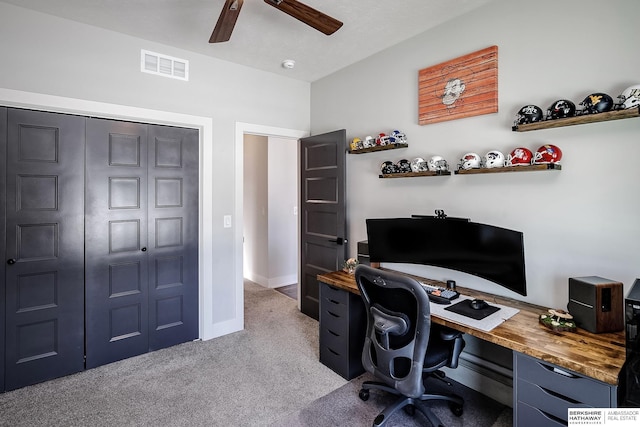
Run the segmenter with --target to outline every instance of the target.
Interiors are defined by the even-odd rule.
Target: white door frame
[[[271,137],[300,139],[309,136],[309,131],[283,128],[261,125],[240,122],[236,122],[235,147],[235,217],[235,231],[234,235],[235,249],[235,266],[237,313],[242,313],[243,318],[242,323],[244,326],[244,299],[243,294],[244,290],[243,267],[243,231],[244,227],[243,206],[244,180],[244,134],[250,134]],[[300,283],[300,272],[298,267],[298,283]],[[298,307],[300,302],[298,294]],[[297,249],[299,254],[300,248]]]
[[[212,168],[203,166],[213,164],[213,118],[160,111],[134,107],[22,91],[0,88],[0,104],[4,106],[72,114],[85,116],[89,115],[98,117],[165,125],[194,128],[199,130],[199,160],[200,164],[199,177],[199,329],[199,339],[209,339],[216,336],[216,325],[211,322],[213,315],[212,303],[213,299],[211,283],[213,282],[213,269],[210,261],[213,256],[212,226],[213,198],[204,196],[213,194]]]

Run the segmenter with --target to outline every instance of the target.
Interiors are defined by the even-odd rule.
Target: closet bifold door
[[[7,109],[4,107],[0,107],[0,202],[0,232],[0,270],[0,392],[5,391],[5,304],[6,298],[5,281],[5,269],[7,260],[5,247],[6,243],[4,236],[6,236],[6,230],[5,226],[6,222],[5,214],[6,206],[6,171],[7,125]]]
[[[197,130],[156,125],[149,125],[148,152],[148,219],[149,231],[148,235],[149,287],[149,349],[154,350],[193,340],[198,337],[198,243],[199,135]]]
[[[135,123],[89,118],[87,122],[86,167],[85,267],[86,271],[86,368],[91,368],[148,352],[148,310],[147,173],[147,125]]]
[[[84,223],[84,118],[67,115],[9,108],[6,112],[6,169],[2,169],[5,191],[4,246],[4,354],[5,390],[10,390],[84,370],[84,262],[83,257]]]

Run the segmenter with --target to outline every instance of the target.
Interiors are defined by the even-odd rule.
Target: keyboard
[[[432,285],[421,282],[420,283],[425,290],[431,302],[439,304],[450,304],[452,300],[458,298],[460,294],[456,291],[448,288],[437,286]]]

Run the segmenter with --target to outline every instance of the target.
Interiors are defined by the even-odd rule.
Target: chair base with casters
[[[367,330],[362,356],[363,368],[375,377],[376,381],[364,381],[358,396],[364,401],[368,400],[372,389],[380,390],[398,396],[397,400],[375,417],[373,427],[383,427],[393,414],[402,408],[411,416],[417,408],[433,426],[439,427],[443,424],[427,405],[426,401],[446,401],[454,416],[462,416],[464,399],[454,394],[428,392],[424,380],[431,376],[448,383],[440,367],[456,368],[465,343],[461,332],[431,323],[429,298],[421,285],[414,278],[365,266],[358,266],[355,273],[356,281],[362,297],[367,315]]]
[[[400,409],[404,409],[407,414],[414,415],[415,409],[421,412],[429,421],[433,426],[437,427],[444,426],[440,420],[424,402],[429,401],[442,400],[447,401],[451,412],[456,416],[461,416],[463,412],[463,406],[464,402],[462,398],[454,394],[434,394],[426,393],[416,398],[404,396],[395,389],[381,382],[371,381],[364,381],[359,394],[360,399],[364,401],[368,400],[370,396],[370,389],[379,390],[400,396],[395,402],[388,406],[374,418],[373,427],[383,427],[391,416]]]

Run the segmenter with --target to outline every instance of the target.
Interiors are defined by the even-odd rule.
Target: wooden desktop
[[[594,334],[582,329],[572,332],[555,332],[538,323],[539,314],[547,313],[548,308],[527,303],[510,298],[489,294],[458,286],[456,289],[460,294],[519,309],[518,313],[495,328],[487,332],[465,325],[452,322],[434,315],[432,319],[434,323],[444,325],[514,351],[514,424],[520,424],[519,420],[538,420],[543,425],[566,425],[566,408],[581,407],[617,407],[618,377],[625,360],[625,339],[624,332]],[[321,353],[322,357],[323,302],[322,292],[340,292],[351,295],[352,313],[348,322],[361,322],[358,304],[353,296],[360,296],[353,275],[342,271],[337,271],[316,276],[321,285]],[[418,277],[421,281],[442,286],[447,286],[443,283]],[[354,348],[347,351],[361,353],[362,349]],[[332,297],[330,302],[335,303],[341,298]],[[357,355],[349,354],[350,360],[357,359]]]

